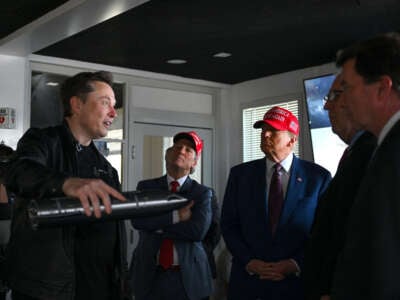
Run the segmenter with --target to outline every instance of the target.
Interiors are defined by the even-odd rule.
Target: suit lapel
[[[180,188],[179,190],[179,194],[187,194],[191,189],[192,183],[192,179],[188,176],[183,184]]]
[[[165,190],[169,190],[168,184],[167,175],[165,175],[159,178],[158,179],[157,186],[161,187],[160,188],[160,189]]]
[[[264,220],[264,227],[268,233],[267,227],[268,229],[268,207],[267,203],[268,195],[266,181],[266,157],[257,161],[253,176],[254,180],[250,183],[254,185],[252,189],[254,194],[253,198],[248,199],[255,199],[254,204],[249,202],[249,205],[253,205],[257,215],[261,214],[259,218],[255,218],[255,220]]]
[[[393,146],[386,146],[389,142],[389,145],[394,141],[392,140],[397,140],[397,137],[400,133],[400,120],[398,120],[389,131],[379,146],[376,147],[371,157],[370,163],[369,164],[369,168],[371,168],[371,166],[375,166],[377,160],[379,161],[381,158],[383,162],[384,161],[383,157],[387,155],[387,149],[391,149],[392,147]]]
[[[291,168],[291,173],[290,175],[286,193],[286,198],[285,198],[283,210],[280,218],[279,225],[280,226],[287,223],[289,219],[296,207],[298,202],[300,198],[299,193],[300,189],[304,183],[304,176],[299,167],[299,161],[297,157],[294,157],[293,162]]]

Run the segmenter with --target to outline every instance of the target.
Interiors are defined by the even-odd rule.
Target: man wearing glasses
[[[362,129],[370,131],[378,138],[377,146],[370,161],[349,215],[348,220],[345,244],[338,258],[331,293],[332,299],[339,300],[349,299],[356,300],[378,300],[400,299],[400,287],[398,278],[400,267],[400,222],[400,70],[400,36],[397,32],[378,36],[351,46],[340,53],[336,64],[342,67],[342,74],[341,85],[344,104],[348,109],[352,118]]]
[[[341,87],[342,77],[339,73],[335,79],[327,96],[324,97],[325,104],[324,109],[328,111],[329,117],[332,127],[332,131],[340,137],[348,145],[340,162],[335,176],[332,180],[326,192],[319,201],[313,226],[311,238],[305,256],[304,276],[306,287],[306,300],[330,300],[331,286],[337,257],[344,244],[347,221],[348,215],[372,153],[376,144],[376,139],[371,133],[361,130],[360,126],[353,121],[343,102],[343,91]]]

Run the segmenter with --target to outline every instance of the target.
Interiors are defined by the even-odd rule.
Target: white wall
[[[15,149],[18,140],[22,135],[26,126],[26,119],[25,96],[28,90],[27,86],[30,87],[30,74],[27,74],[28,67],[26,58],[12,56],[0,55],[0,107],[10,107],[16,110],[16,129],[0,129],[0,141],[4,141],[8,145]]]

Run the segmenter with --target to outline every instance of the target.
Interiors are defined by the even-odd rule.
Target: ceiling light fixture
[[[233,54],[226,52],[221,52],[214,54],[213,57],[220,58],[226,58],[231,56]]]
[[[187,61],[183,59],[171,59],[166,61],[168,62],[166,63],[173,64],[183,64],[187,63]]]
[[[46,85],[51,86],[57,86],[60,84],[57,82],[47,82]]]

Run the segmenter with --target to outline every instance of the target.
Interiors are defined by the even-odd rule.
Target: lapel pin
[[[300,182],[302,182],[303,181],[301,177],[297,177],[297,181]]]

